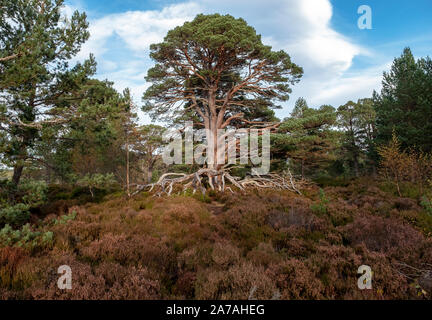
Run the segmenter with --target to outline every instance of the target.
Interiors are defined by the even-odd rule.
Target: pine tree
[[[427,152],[432,152],[432,61],[429,57],[420,59],[416,61],[410,49],[405,48],[401,57],[395,59],[390,71],[384,73],[383,82],[383,87],[380,94],[374,92],[374,106],[376,110],[377,116],[376,124],[377,128],[377,145],[384,144],[391,140],[393,129],[396,131],[403,149],[410,147]]]
[[[75,99],[74,92],[95,73],[95,62],[92,56],[82,64],[77,64],[74,68],[69,68],[69,60],[79,52],[82,45],[89,37],[86,15],[76,11],[69,20],[61,16],[62,0],[2,0],[0,4],[1,11],[0,28],[0,58],[13,57],[0,60],[0,110],[2,159],[5,164],[14,168],[12,180],[16,186],[19,182],[24,168],[27,162],[31,157],[35,144],[41,138],[41,130],[45,127],[68,121],[68,116],[72,115],[71,102]]]
[[[333,151],[336,145],[336,141],[337,133],[332,128],[336,120],[336,113],[333,107],[325,105],[321,106],[319,109],[309,108],[305,100],[301,97],[296,103],[290,118],[285,118],[274,137],[273,158],[289,158],[299,167],[302,177],[320,170],[333,159]]]
[[[158,160],[160,160],[161,150],[164,144],[163,138],[163,134],[166,129],[164,127],[157,125],[152,124],[139,127],[136,131],[136,136],[132,148],[133,151],[138,154],[138,158],[141,163],[142,172],[144,175],[144,179],[145,183],[150,183],[153,175],[153,171]]]
[[[276,102],[287,100],[291,91],[290,86],[298,82],[303,73],[302,69],[292,62],[289,55],[283,51],[275,51],[262,43],[260,35],[242,19],[236,19],[232,16],[215,14],[209,15],[200,14],[192,21],[169,31],[163,42],[151,46],[151,57],[156,61],[156,65],[148,71],[147,81],[153,83],[144,96],[145,105],[144,110],[148,112],[155,118],[174,122],[187,117],[208,130],[207,143],[213,139],[214,150],[213,154],[217,154],[217,130],[232,127],[240,127],[247,128],[253,125],[265,127],[267,118],[274,116],[266,110],[277,107]],[[208,163],[208,167],[218,171],[222,165],[215,163]],[[268,126],[278,126],[274,123]]]
[[[355,176],[359,176],[360,168],[361,165],[365,166],[369,155],[373,146],[372,144],[375,136],[375,111],[373,108],[373,103],[371,99],[360,99],[357,103],[350,101],[338,108],[337,115],[338,115],[337,122],[338,125],[344,132],[341,145],[341,156],[344,161],[349,163],[348,164]]]

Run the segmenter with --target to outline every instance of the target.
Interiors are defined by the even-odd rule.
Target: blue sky
[[[148,57],[150,44],[161,41],[168,30],[189,20],[199,13],[228,13],[236,17],[242,17],[262,35],[263,42],[290,54],[294,62],[303,67],[305,71],[302,81],[294,87],[292,96],[276,114],[281,118],[288,116],[297,98],[304,97],[313,108],[327,103],[336,107],[348,101],[371,96],[373,89],[380,89],[382,73],[389,68],[394,58],[400,55],[404,47],[409,46],[416,57],[432,56],[432,0],[264,0],[186,0],[182,1],[164,0],[149,0],[145,1],[131,0],[67,0],[65,11],[67,15],[76,9],[87,13],[90,24],[91,37],[81,50],[78,59],[85,59],[90,52],[94,53],[98,64],[98,78],[113,80],[117,89],[131,88],[136,104],[141,106],[141,97],[147,86],[144,76],[153,63]],[[356,24],[360,16],[356,10],[362,5],[368,5],[372,10],[372,30],[360,30]],[[149,123],[149,118],[140,112],[141,123]]]

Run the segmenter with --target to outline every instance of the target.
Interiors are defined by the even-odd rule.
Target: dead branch
[[[51,125],[67,123],[70,120],[66,119],[60,119],[48,120],[44,120],[39,122],[27,123],[22,122],[19,118],[18,121],[18,123],[10,123],[16,125],[17,125],[28,128],[42,129],[43,125]]]
[[[417,283],[422,288],[424,295],[427,291],[432,294],[432,269],[430,269],[432,265],[424,263],[419,267],[415,267],[402,262],[395,262],[392,267],[399,274],[408,279]]]
[[[15,54],[8,56],[4,57],[0,57],[0,62],[5,62],[9,60],[11,60],[16,58],[20,55],[16,54]]]

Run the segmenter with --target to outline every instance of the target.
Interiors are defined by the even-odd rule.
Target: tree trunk
[[[150,184],[152,180],[152,173],[153,169],[152,166],[149,166],[144,164],[142,167],[142,169],[144,173],[145,182],[146,184]]]
[[[50,167],[49,166],[45,166],[45,171],[46,169],[45,176],[45,182],[49,185],[51,182],[51,177],[52,173],[51,173],[52,171]]]
[[[304,172],[304,159],[302,159],[301,164],[301,173],[302,179],[304,179],[304,175],[305,177]]]
[[[372,175],[375,179],[377,175],[377,169],[374,163],[372,165]]]
[[[355,177],[359,177],[359,162],[357,156],[355,156],[354,159],[354,171]]]
[[[126,134],[126,175],[127,193],[127,194],[130,199],[131,194],[130,193],[130,181],[129,170],[130,172],[129,165],[129,136],[127,131]]]
[[[13,175],[12,179],[12,183],[16,186],[18,186],[19,183],[21,178],[24,166],[22,165],[17,165],[15,166],[14,167]]]
[[[147,179],[148,183],[151,183],[152,179],[152,170],[150,167],[147,172]]]
[[[218,134],[218,120],[215,103],[215,97],[214,92],[210,91],[209,95],[209,99],[210,119],[207,121],[205,121],[206,136],[207,142],[207,166],[208,168],[216,171],[222,167],[222,164],[218,164]],[[217,177],[209,177],[214,187],[218,188],[219,182]]]

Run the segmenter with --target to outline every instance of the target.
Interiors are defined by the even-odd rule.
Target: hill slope
[[[54,232],[52,245],[32,250],[6,247],[0,250],[0,298],[52,299],[246,299],[251,295],[258,299],[383,299],[431,298],[431,276],[420,270],[432,268],[432,219],[413,199],[396,197],[368,184],[359,182],[347,187],[328,187],[320,194],[317,186],[306,190],[303,196],[281,191],[251,192],[247,194],[211,194],[207,196],[174,196],[170,198],[156,198],[144,193],[131,200],[113,195],[101,203],[70,207],[68,216],[58,217],[51,215],[44,218],[43,227]],[[57,289],[57,267],[68,264],[72,270],[72,290]],[[373,272],[372,290],[359,290],[357,268],[362,265],[369,265]]]

